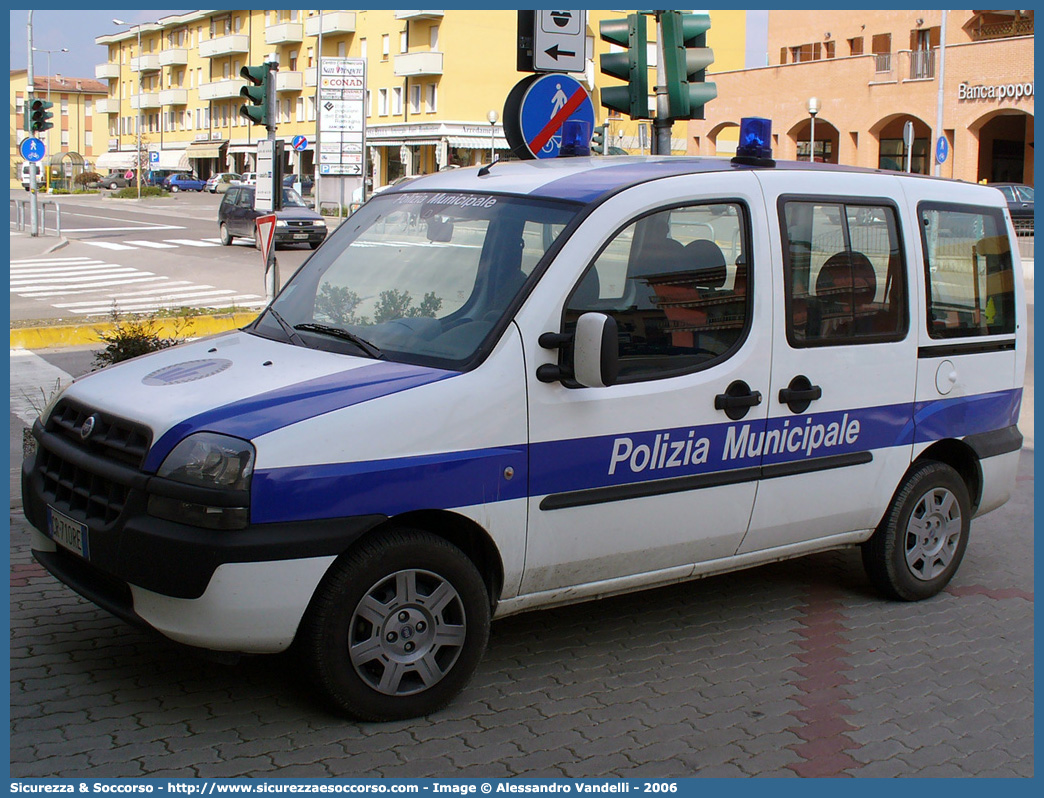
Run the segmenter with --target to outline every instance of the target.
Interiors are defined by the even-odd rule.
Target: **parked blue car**
[[[179,173],[168,176],[163,182],[163,186],[172,192],[185,191],[195,191],[199,192],[204,189],[206,182],[187,173]]]

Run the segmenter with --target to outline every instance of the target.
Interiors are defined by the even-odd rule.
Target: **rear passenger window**
[[[928,291],[927,312],[929,334],[933,338],[944,338],[1015,333],[1013,262],[1003,214],[1000,209],[993,209],[923,203],[919,207]]]
[[[672,376],[693,370],[726,357],[745,335],[750,320],[750,293],[748,289],[747,213],[739,203],[722,202],[672,208],[640,218],[619,231],[601,251],[566,302],[565,329],[571,333],[583,312],[596,311],[612,316],[617,321],[620,349],[620,383]]]
[[[903,339],[907,329],[906,290],[901,245],[894,208],[885,204],[783,200],[783,254],[785,277],[786,332],[789,343],[796,347],[884,342]]]

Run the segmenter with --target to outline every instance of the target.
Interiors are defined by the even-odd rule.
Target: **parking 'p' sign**
[[[518,157],[526,159],[541,159],[557,157],[562,144],[563,127],[567,121],[574,120],[584,122],[588,131],[593,130],[595,118],[594,107],[587,90],[574,78],[559,72],[525,77],[509,92],[504,111],[504,130],[509,146]]]

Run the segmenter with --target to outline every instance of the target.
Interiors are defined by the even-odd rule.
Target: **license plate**
[[[293,239],[298,240],[303,240],[308,238],[309,233],[293,233]]]
[[[84,558],[89,560],[89,547],[88,530],[86,524],[78,522],[60,513],[48,506],[48,535],[56,543],[78,554]]]

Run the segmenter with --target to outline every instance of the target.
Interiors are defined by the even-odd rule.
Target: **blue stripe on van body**
[[[253,475],[251,517],[253,524],[374,514],[393,516],[419,509],[444,509],[486,504],[526,497],[527,483],[527,453],[525,445],[390,459],[386,460],[284,468],[259,471]],[[504,474],[508,466],[514,470],[510,479]]]
[[[899,446],[1006,428],[1017,421],[1022,389],[977,396],[782,417],[750,422],[739,421],[688,428],[620,433],[612,435],[372,461],[259,470],[252,479],[252,522],[262,523],[374,514],[395,515],[419,509],[448,509],[535,496],[731,470]],[[649,453],[639,452],[635,461],[642,470],[632,470],[630,458],[617,458],[613,474],[608,474],[615,456],[623,453],[622,439],[629,439],[632,452],[645,445]],[[692,463],[696,440],[707,439],[707,461]],[[505,479],[504,468],[514,468],[513,479]],[[687,463],[667,465],[687,455]],[[915,437],[913,422],[915,412],[919,421]]]
[[[146,472],[155,472],[169,452],[187,435],[204,430],[250,439],[329,412],[455,376],[456,372],[390,362],[379,361],[361,367],[290,385],[215,408],[187,419],[168,430],[151,449],[143,467]]]

